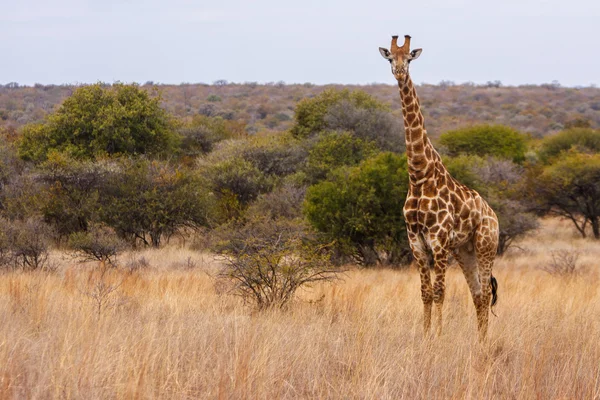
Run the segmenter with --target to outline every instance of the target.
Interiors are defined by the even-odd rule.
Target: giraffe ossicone
[[[379,47],[380,54],[391,64],[392,73],[397,80],[402,104],[409,175],[409,189],[404,208],[404,213],[410,246],[420,274],[422,299],[424,306],[424,332],[430,332],[433,304],[435,304],[435,321],[438,335],[442,330],[442,309],[445,293],[445,274],[448,267],[448,258],[452,254],[460,265],[470,290],[476,310],[480,339],[485,339],[488,328],[489,311],[496,301],[497,282],[491,273],[498,245],[499,229],[498,220],[493,210],[477,192],[460,183],[450,175],[427,135],[418,97],[409,73],[409,64],[420,56],[422,49],[410,50],[411,37],[405,34],[403,46],[398,46],[398,36],[393,36],[390,49]]]

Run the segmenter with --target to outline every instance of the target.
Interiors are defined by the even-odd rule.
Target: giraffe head
[[[393,75],[401,84],[407,81],[409,64],[412,60],[417,59],[421,53],[423,49],[417,49],[410,51],[410,41],[411,37],[409,35],[405,35],[405,40],[402,46],[397,45],[398,36],[392,36],[391,46],[390,50],[380,47],[379,50],[383,57],[390,62]]]

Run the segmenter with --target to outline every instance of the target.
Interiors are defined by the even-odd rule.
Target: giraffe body
[[[403,111],[410,186],[404,208],[404,212],[409,241],[421,278],[421,292],[424,305],[424,329],[426,333],[430,330],[433,304],[435,304],[435,320],[438,335],[442,328],[442,309],[445,291],[445,277],[449,256],[453,255],[460,265],[472,295],[477,314],[478,326],[481,340],[486,337],[489,312],[493,293],[495,302],[496,283],[491,273],[498,243],[499,227],[495,213],[483,198],[475,191],[460,183],[451,176],[443,164],[441,158],[430,142],[424,127],[424,121],[416,91],[408,73],[408,64],[420,55],[421,49],[410,51],[410,36],[406,36],[403,47],[397,47],[397,37],[393,36],[391,51],[380,47],[380,52],[391,64],[393,73],[398,82]]]

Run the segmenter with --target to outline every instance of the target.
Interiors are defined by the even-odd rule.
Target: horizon
[[[93,85],[98,84],[110,86],[119,84],[145,86],[194,86],[194,85],[219,87],[226,86],[251,86],[255,85],[260,86],[275,86],[279,85],[290,86],[301,85],[324,86],[353,86],[364,87],[381,85],[395,87],[396,83],[377,82],[363,83],[325,83],[321,84],[310,82],[300,82],[270,81],[266,82],[250,81],[239,82],[229,81],[225,79],[219,79],[212,82],[184,82],[174,83],[150,81],[142,82],[137,81],[125,82],[120,81],[108,82],[98,81],[94,82],[52,83],[45,83],[35,82],[32,84],[24,84],[14,81],[4,83],[0,82],[0,87],[7,88],[33,88],[38,86],[47,87],[76,87]],[[511,85],[505,84],[499,80],[490,80],[486,82],[456,82],[449,80],[443,80],[437,83],[424,82],[414,83],[417,86],[434,86],[438,87],[449,86],[460,86],[488,88],[502,88],[547,87],[574,89],[599,89],[598,85],[594,83],[583,85],[567,86],[557,81],[540,83],[538,84],[526,83]],[[16,87],[9,87],[15,84],[19,85]],[[222,81],[226,83],[216,83]]]

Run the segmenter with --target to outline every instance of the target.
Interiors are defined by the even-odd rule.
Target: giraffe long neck
[[[420,179],[430,171],[429,167],[437,154],[428,138],[424,125],[424,121],[416,91],[409,75],[404,83],[398,83],[402,105],[405,130],[406,150],[408,161],[410,178],[412,182]]]

